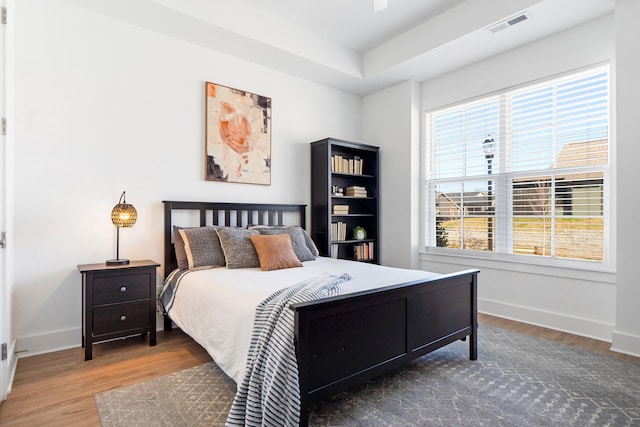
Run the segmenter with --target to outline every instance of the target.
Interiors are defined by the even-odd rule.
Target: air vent
[[[373,11],[375,12],[383,10],[387,8],[388,6],[388,0],[372,0],[373,7]]]
[[[529,19],[529,15],[525,12],[508,18],[497,23],[487,28],[491,33],[495,33],[501,31],[519,23]]]

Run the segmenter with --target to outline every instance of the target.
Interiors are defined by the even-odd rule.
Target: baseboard
[[[18,338],[16,344],[16,349],[14,352],[20,357],[28,357],[73,348],[81,347],[82,328],[73,328],[65,330],[27,337]],[[163,319],[162,315],[158,315],[156,319],[156,330],[159,331],[163,330]]]
[[[7,384],[7,394],[11,392],[13,382],[17,366],[17,360],[18,358],[16,352],[16,340],[12,340],[9,344],[8,351],[8,366],[9,376]]]
[[[602,341],[612,342],[612,337],[614,325],[612,325],[587,319],[568,316],[561,314],[532,309],[532,308],[507,304],[501,302],[483,299],[478,299],[478,311],[482,313],[496,316],[533,325],[552,329]]]
[[[611,350],[636,357],[640,357],[640,336],[629,334],[624,333],[614,330]]]
[[[80,328],[53,332],[45,334],[19,338],[17,339],[16,350],[19,357],[28,357],[81,346],[81,341],[82,333]]]

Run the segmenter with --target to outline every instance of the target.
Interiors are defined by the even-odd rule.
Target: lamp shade
[[[137,212],[133,205],[129,204],[125,203],[119,203],[113,207],[111,214],[111,218],[114,226],[118,227],[122,227],[126,228],[131,227],[136,223],[137,217]]]

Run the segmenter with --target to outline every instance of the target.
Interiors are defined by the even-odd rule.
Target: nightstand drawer
[[[149,300],[110,305],[93,308],[93,334],[97,335],[135,329],[148,328],[150,319],[149,312]]]
[[[100,277],[96,277],[93,281],[93,306],[99,305],[144,299],[150,298],[150,278],[149,274],[131,274],[129,275],[123,275]]]

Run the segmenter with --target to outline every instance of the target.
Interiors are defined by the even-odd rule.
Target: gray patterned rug
[[[483,325],[479,330],[479,360],[468,361],[467,343],[457,342],[423,357],[405,367],[335,396],[314,407],[310,420],[311,426],[592,426],[640,426],[640,366],[629,362],[592,353]],[[223,426],[235,392],[235,384],[212,362],[191,369],[96,395],[96,401],[102,427],[141,426]]]

